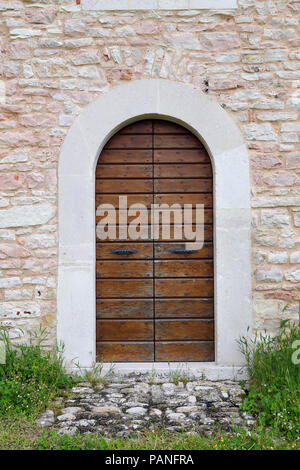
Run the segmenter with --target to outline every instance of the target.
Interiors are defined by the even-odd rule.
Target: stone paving
[[[92,387],[82,382],[72,389],[71,395],[67,398],[59,398],[55,404],[57,411],[48,410],[36,421],[41,425],[50,429],[56,429],[60,434],[89,433],[100,433],[104,435],[117,437],[134,436],[144,430],[163,428],[171,432],[186,431],[212,432],[219,429],[229,431],[236,425],[251,428],[254,423],[254,419],[239,409],[244,393],[238,382],[226,381],[192,381],[185,384],[179,382],[178,384],[163,382],[152,384],[145,382],[139,382],[135,380],[123,382],[117,381],[109,384]]]

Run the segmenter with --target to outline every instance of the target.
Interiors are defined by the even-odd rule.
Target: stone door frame
[[[252,311],[251,298],[250,185],[249,160],[246,146],[238,127],[224,109],[210,97],[190,85],[159,79],[134,81],[114,88],[99,97],[82,112],[70,129],[62,147],[59,163],[59,249],[57,316],[57,338],[64,343],[66,360],[70,366],[76,361],[84,368],[90,368],[95,360],[96,331],[95,258],[95,170],[98,158],[106,142],[121,128],[140,119],[153,118],[167,119],[185,127],[199,138],[207,150],[212,161],[214,182],[215,304],[215,330],[216,358],[214,363],[188,363],[189,368],[197,375],[204,373],[210,377],[231,378],[243,363],[236,340],[252,327]],[[153,364],[158,372],[165,372],[168,368],[168,363],[120,363],[116,367],[120,372],[143,371],[151,370]]]

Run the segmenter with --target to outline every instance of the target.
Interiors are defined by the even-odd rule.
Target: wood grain
[[[128,207],[134,204],[144,204],[147,208],[151,208],[151,204],[153,204],[153,198],[152,194],[146,195],[148,194],[131,194],[127,195],[127,201]],[[96,208],[101,204],[110,204],[116,208],[119,208],[119,196],[125,195],[121,193],[117,194],[110,195],[104,194],[96,194]]]
[[[130,165],[124,164],[125,165],[115,164],[107,164],[105,165],[101,165],[97,166],[96,173],[96,178],[105,178],[112,179],[116,178],[116,179],[120,178],[120,174],[124,178],[142,178],[146,179],[148,178],[152,178],[152,171],[153,173],[152,165],[148,164],[134,164]],[[120,191],[117,192],[120,193]]]
[[[102,152],[100,156],[98,161],[98,165],[118,163],[126,164],[127,163],[142,163],[140,164],[152,163],[152,149],[136,149],[132,150],[128,149],[107,149],[105,148]],[[101,175],[101,169],[99,173]]]
[[[206,342],[199,341],[195,342],[155,342],[155,360],[165,362],[194,362],[192,361],[207,362],[214,361],[214,341]]]
[[[121,194],[140,193],[153,193],[153,184],[151,179],[96,179],[96,193],[108,194],[115,193]]]
[[[181,299],[159,299],[155,298],[155,318],[213,318],[214,314],[214,302],[212,298],[208,299],[193,299],[189,298]]]
[[[154,134],[183,134],[190,135],[189,131],[183,127],[175,123],[169,121],[159,120],[153,120],[153,130]]]
[[[102,342],[97,341],[96,346],[97,360],[101,362],[152,362],[154,359],[154,342],[137,342],[133,343],[119,342],[110,343]]]
[[[196,164],[203,163],[210,163],[210,159],[207,153],[203,147],[198,149],[155,149],[153,152],[154,159],[154,163],[182,163],[186,164],[191,163],[198,163]]]
[[[183,229],[182,233],[182,237],[178,238],[174,238],[174,229],[178,228],[179,226],[175,224],[176,225],[171,226],[171,239],[164,236],[164,232],[162,232],[163,229],[164,231],[167,226],[163,225],[165,224],[160,224],[160,233],[161,231],[160,237],[157,241],[155,238],[155,243],[162,242],[173,242],[188,241],[187,235]],[[213,237],[213,226],[211,225],[205,225],[204,228],[204,238],[205,242],[212,241]],[[206,223],[210,223],[208,222],[211,221],[212,217],[212,211],[210,214],[208,209],[205,213],[205,217]],[[195,233],[196,227],[195,225],[192,225],[193,232]],[[155,232],[155,225],[154,227],[153,226]]]
[[[153,120],[142,120],[129,125],[120,130],[118,134],[120,135],[137,134],[152,134],[153,130]]]
[[[190,179],[186,178],[182,179],[171,179],[154,179],[154,191],[157,193],[193,193],[197,192],[202,193],[207,193],[212,192],[212,179],[196,179],[198,178]]]
[[[97,260],[110,259],[120,259],[124,260],[129,259],[153,259],[153,242],[145,243],[136,243],[129,241],[125,243],[111,242],[110,243],[98,242],[96,246],[96,254]],[[124,250],[126,249],[134,250],[136,252],[129,255],[121,255],[111,251],[118,250]]]
[[[211,165],[207,164],[156,164],[154,168],[154,177],[157,178],[212,178],[212,170]]]
[[[155,276],[159,278],[181,277],[187,277],[191,278],[196,277],[203,277],[205,278],[213,276],[213,262],[205,260],[192,260],[174,260],[170,261],[160,260],[155,260],[154,268]]]
[[[107,261],[97,261],[96,266],[96,274],[97,278],[148,278],[153,277],[153,265],[152,261],[146,261],[140,260],[136,261],[132,260],[112,261],[111,260]]]
[[[186,194],[186,198],[179,193],[179,198],[180,202],[174,202],[177,201],[176,195],[167,195],[163,194],[160,200],[158,195],[155,196],[155,200],[161,202],[154,202],[162,207],[161,204],[168,204],[169,208],[165,209],[157,209],[153,216],[156,223],[158,215],[160,221],[162,224],[167,223],[170,216],[170,224],[178,224],[181,220],[183,224],[184,218],[184,213],[183,209],[177,209],[175,205],[174,211],[172,208],[173,204],[191,204],[187,202],[182,202],[188,199]],[[192,209],[191,214],[191,218],[192,224],[202,224],[203,220],[205,224],[213,222],[213,214],[211,209],[207,208],[204,203],[204,213],[200,212],[197,213],[196,209]],[[200,198],[197,197],[198,204],[203,204],[203,202],[199,202]],[[205,193],[205,199],[207,196]],[[185,225],[188,225],[187,221]]]
[[[197,250],[196,252],[186,254],[184,253],[174,253],[173,249],[174,250],[185,250],[185,243],[162,243],[156,242],[154,245],[155,259],[213,259],[213,247],[212,243],[206,243],[201,250]]]
[[[184,298],[193,297],[205,297],[205,298],[213,296],[213,280],[209,279],[155,279],[155,293],[156,297],[186,297]]]
[[[96,286],[96,290],[97,298],[138,298],[153,298],[153,279],[141,280],[126,280],[122,279],[118,280],[110,280],[102,279],[97,281]]]
[[[125,135],[117,134],[111,138],[109,142],[106,145],[105,149],[152,149],[152,135]]]
[[[98,298],[96,306],[97,318],[100,319],[110,318],[123,319],[132,319],[153,318],[154,314],[154,303],[153,299],[142,299],[144,300],[136,299],[133,300],[129,299],[111,299],[99,300]]]
[[[185,204],[191,204],[195,206],[197,204],[204,204],[205,208],[212,208],[213,202],[213,195],[208,193],[189,194],[185,194],[179,193],[181,194],[154,194],[154,204],[167,204],[171,206],[174,204],[179,204],[182,206]]]
[[[175,148],[173,149],[181,148],[185,148],[189,149],[192,148],[202,148],[202,144],[200,142],[196,137],[190,134],[185,135],[154,135],[154,149],[161,148]]]
[[[195,340],[199,341],[204,340],[213,341],[214,337],[214,325],[213,320],[208,320],[196,319],[192,320],[180,319],[170,320],[155,320],[155,341],[162,341],[171,340],[188,341]]]
[[[154,324],[152,320],[135,320],[128,319],[124,320],[97,320],[96,329],[97,327],[97,337],[98,341],[128,341],[132,340],[137,341],[153,341],[154,337]]]

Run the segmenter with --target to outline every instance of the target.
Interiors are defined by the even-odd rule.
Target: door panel
[[[126,342],[103,342],[105,341],[100,342],[97,338],[96,354],[98,359],[107,362],[150,362],[154,361],[154,342]]]
[[[195,163],[199,164],[205,163],[210,164],[210,159],[207,153],[203,147],[199,149],[162,149],[164,150],[156,149],[153,150],[154,163],[169,163],[167,164],[176,163]]]
[[[198,148],[202,148],[200,141],[194,136],[189,133],[185,135],[154,135],[154,145],[155,149],[160,149],[162,148],[167,149],[178,149],[182,148],[189,149]]]
[[[153,277],[153,265],[152,261],[144,261],[140,260],[136,261],[132,260],[121,261],[109,260],[104,261],[97,261],[96,266],[96,270],[97,278],[144,278]]]
[[[186,129],[181,126],[180,126],[168,121],[158,120],[154,120],[153,123],[153,131],[154,135],[165,134],[177,135],[178,134],[189,134],[189,133]]]
[[[128,242],[124,243],[112,242],[104,243],[106,242],[99,242],[96,246],[96,250],[97,260],[102,260],[106,259],[111,260],[120,259],[120,254],[117,253],[121,250],[126,250],[128,247]],[[153,259],[153,242],[141,243],[134,243],[130,242],[130,249],[133,251],[125,257],[127,259],[131,260],[136,259]]]
[[[131,194],[127,195],[127,200],[128,207],[134,204],[142,204],[148,208],[151,208],[151,204],[153,204],[153,195],[151,194]],[[115,208],[119,208],[119,194],[109,194],[111,195],[103,194],[96,194],[96,207],[97,207],[101,204],[110,204],[114,206]],[[127,193],[123,194],[121,195],[126,195],[126,194]]]
[[[101,162],[100,160],[101,165],[106,164],[111,164],[115,163],[124,164],[128,163],[135,164],[139,163],[144,164],[148,163],[152,164],[152,150],[150,149],[146,150],[142,149],[105,149],[101,152]],[[101,173],[101,167],[98,171],[99,176]],[[119,177],[123,177],[120,174]]]
[[[171,277],[186,277],[190,278],[199,277],[204,277],[204,278],[213,276],[213,262],[204,260],[165,260],[161,261],[155,260],[155,273],[156,277],[160,278]]]
[[[156,179],[154,185],[154,189],[155,193],[188,193],[201,192],[206,193],[212,191],[212,179],[200,179],[196,178],[192,179],[185,178],[187,179]]]
[[[96,193],[109,194],[119,192],[120,194],[141,193],[148,193],[152,194],[153,190],[153,184],[151,179],[118,179],[109,179],[105,180],[96,180]]]
[[[193,341],[179,342],[170,341],[168,342],[157,342],[155,345],[155,360],[165,362],[189,362],[200,361],[205,362],[214,360],[214,341],[209,341],[205,342],[199,341],[191,342]]]
[[[106,145],[105,149],[125,149],[129,148],[134,149],[152,149],[152,135],[123,135],[119,133],[112,137]]]
[[[102,165],[96,173],[96,176],[100,178],[109,178],[109,179],[113,178],[118,179],[122,174],[124,178],[152,178],[152,165],[132,164],[133,165],[105,164],[107,165]],[[121,195],[120,191],[117,192]]]
[[[96,307],[97,319],[114,319],[112,318],[121,319],[141,319],[154,318],[153,302],[153,298],[150,299],[106,299],[98,299]]]
[[[155,318],[204,318],[209,319],[214,317],[214,310],[213,299],[209,298],[208,299],[204,298],[174,299],[175,298],[167,299],[156,299],[155,304]]]
[[[206,243],[201,250],[194,252],[188,253],[184,253],[185,245],[184,243],[176,243],[155,243],[154,250],[155,248],[155,259],[179,259],[177,260],[184,259],[213,259],[213,247],[212,243]]]
[[[213,293],[213,279],[185,279],[179,278],[177,279],[155,279],[155,293],[156,297],[193,297],[212,297]]]
[[[207,164],[195,164],[191,165],[185,164],[162,164],[158,163],[155,164],[154,173],[155,178],[190,178],[194,177],[201,178],[199,177],[206,178],[212,177],[212,172],[211,165]]]
[[[167,320],[156,320],[155,325],[155,340],[159,341],[170,340],[188,341],[193,340],[210,340],[212,336],[213,332],[213,320],[204,320],[196,319],[192,320],[186,319],[177,319]]]
[[[205,225],[204,228],[204,239],[207,241],[212,241],[213,239],[213,229],[212,225]],[[165,225],[161,224],[160,226],[161,230],[160,230],[162,233],[160,239],[155,243],[164,242],[170,242],[170,238],[168,238],[164,235],[165,231],[161,231],[166,229]],[[178,237],[171,239],[178,242],[182,241],[183,242],[189,241],[188,240],[183,230],[182,236],[178,238]],[[171,235],[174,236],[173,231],[174,233],[174,229],[179,228],[177,224],[172,225],[171,223]],[[197,226],[193,225],[192,224],[192,229],[195,233],[196,227]],[[209,211],[209,210],[205,211],[205,216],[207,220],[206,214],[210,212]],[[154,228],[155,230],[155,225]]]
[[[96,170],[96,207],[105,203],[115,206],[117,240],[96,241],[96,268],[97,356],[99,360],[120,362],[169,361],[214,361],[214,335],[213,228],[213,188],[212,169],[209,156],[200,141],[191,133],[177,124],[160,120],[145,120],[128,125],[111,138],[101,153]],[[177,231],[180,211],[170,212],[170,238],[165,231],[167,220],[165,210],[157,222],[158,238],[152,237],[150,229],[151,215],[149,211],[141,229],[148,239],[128,240],[123,231],[140,213],[127,217],[127,222],[120,222],[119,195],[126,195],[128,207],[133,204],[144,204],[148,210],[152,204],[193,204],[191,227],[195,233],[196,216],[195,204],[204,204],[204,244],[202,249],[185,252],[186,233]],[[104,217],[96,215],[96,224]],[[174,240],[174,229],[179,236]]]
[[[146,297],[153,298],[153,280],[151,279],[143,280],[145,279],[116,279],[112,280],[102,279],[97,279],[97,288],[96,290],[98,298],[124,298],[129,297],[148,298]]]
[[[126,135],[131,134],[135,135],[140,134],[148,134],[152,135],[153,124],[153,120],[149,119],[150,120],[143,120],[129,125],[122,129],[118,134],[121,135]]]
[[[113,341],[125,341],[136,340],[153,341],[153,320],[135,320],[127,319],[125,320],[101,320],[97,322],[97,336],[99,341],[104,340],[109,337]]]
[[[194,206],[197,204],[204,204],[206,208],[211,208],[213,203],[213,199],[212,194],[206,194],[201,193],[197,194],[176,194],[176,196],[173,194],[154,194],[154,204],[167,204],[171,206],[175,203],[183,206],[185,204],[191,204]],[[205,219],[205,223],[207,222]]]

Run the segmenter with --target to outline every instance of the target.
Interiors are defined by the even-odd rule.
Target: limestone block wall
[[[238,0],[238,9],[218,10],[201,9],[169,10],[108,11],[83,9],[82,2],[75,0],[0,0],[0,44],[1,48],[0,77],[0,322],[9,328],[12,338],[26,339],[29,330],[41,324],[51,330],[50,343],[55,342],[57,269],[57,167],[61,146],[70,126],[83,109],[99,95],[124,82],[144,78],[161,78],[187,83],[210,95],[229,113],[239,126],[248,145],[251,165],[253,221],[253,309],[257,329],[275,330],[281,318],[297,318],[300,272],[300,151],[299,144],[300,122],[300,41],[299,32],[300,0]]]

